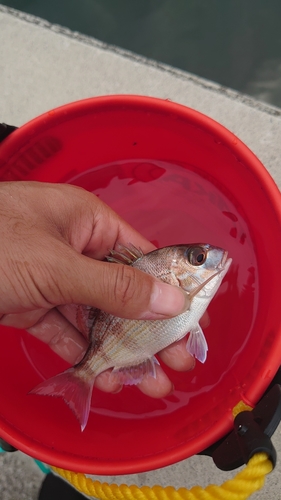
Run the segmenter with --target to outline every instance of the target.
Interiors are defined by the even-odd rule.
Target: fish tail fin
[[[202,329],[198,323],[197,326],[191,329],[190,332],[187,342],[186,347],[187,351],[196,358],[203,364],[206,360],[207,356],[208,346]]]
[[[58,397],[62,397],[73,412],[77,418],[81,426],[81,432],[85,429],[88,421],[90,409],[92,392],[94,384],[94,376],[90,381],[79,375],[79,370],[71,368],[64,372],[42,382],[29,392],[29,394],[48,395]]]

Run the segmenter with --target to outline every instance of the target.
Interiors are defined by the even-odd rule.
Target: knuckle
[[[51,272],[46,262],[43,261],[39,263],[35,258],[32,266],[30,262],[24,262],[15,259],[10,262],[10,273],[11,277],[10,281],[7,285],[10,291],[11,301],[14,296],[14,300],[24,309],[36,308],[40,307],[47,308],[53,307],[54,304],[61,303],[63,295],[60,285],[60,279],[59,272]]]
[[[114,300],[117,302],[121,302],[122,306],[125,306],[135,299],[136,295],[137,279],[135,270],[125,265],[118,264],[116,275],[115,285],[113,290],[114,296]]]
[[[55,274],[48,269],[44,272],[44,281],[37,285],[37,289],[40,294],[46,303],[52,306],[52,307],[59,304],[63,304],[65,301],[65,291],[61,283],[60,276],[61,278],[59,271]]]
[[[112,298],[115,303],[117,308],[118,316],[130,318],[138,318],[141,313],[146,310],[149,304],[153,285],[153,277],[141,271],[125,265],[117,264],[116,272],[117,272],[115,284],[112,290],[113,294]]]

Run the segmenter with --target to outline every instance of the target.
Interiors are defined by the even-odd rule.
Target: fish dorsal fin
[[[112,249],[109,250],[110,255],[106,257],[107,261],[112,262],[129,265],[132,265],[137,259],[142,258],[144,254],[140,248],[137,248],[133,245],[131,244],[126,247],[126,246],[118,245],[119,251]]]

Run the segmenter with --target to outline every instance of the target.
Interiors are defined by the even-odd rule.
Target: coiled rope
[[[263,487],[265,480],[265,476],[272,471],[273,466],[266,453],[256,453],[249,461],[245,468],[241,471],[232,479],[225,481],[221,486],[213,485],[208,485],[205,489],[199,486],[195,486],[190,489],[182,488],[176,489],[172,486],[164,487],[157,485],[151,487],[145,486],[139,487],[135,485],[130,486],[123,484],[120,485],[104,483],[90,478],[81,473],[77,473],[52,466],[53,471],[65,479],[79,491],[89,497],[93,497],[102,500],[246,500],[251,495]],[[233,415],[236,416],[241,411],[252,409],[241,402],[233,409]]]
[[[162,487],[157,485],[152,487],[145,486],[141,487],[134,485],[129,486],[122,484],[119,486],[115,484],[102,483],[99,481],[94,481],[83,474],[64,470],[56,467],[51,467],[54,471],[65,479],[79,491],[84,494],[90,497],[94,497],[101,500],[206,500],[245,500],[252,494],[263,487],[265,479],[265,475],[271,472],[273,466],[265,453],[259,453],[252,457],[246,467],[241,471],[232,479],[225,482],[220,486],[214,485],[209,485],[205,488],[198,486],[194,486],[190,490],[183,488],[176,489],[170,486],[166,487]]]

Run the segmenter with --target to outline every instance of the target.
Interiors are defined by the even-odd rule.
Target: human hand
[[[1,226],[0,259],[0,324],[25,329],[46,343],[58,354],[72,364],[80,360],[88,344],[78,328],[74,318],[75,304],[86,304],[125,318],[140,319],[163,319],[177,315],[187,309],[187,295],[179,288],[160,282],[153,277],[129,266],[103,262],[110,249],[131,243],[146,253],[156,248],[139,234],[93,194],[74,186],[21,181],[0,183],[0,218]],[[165,364],[176,370],[185,371],[194,367],[194,359],[187,353],[184,339],[162,351],[159,355]],[[161,367],[157,366],[157,379],[147,375],[139,385],[141,391],[153,397],[163,397],[172,391],[172,384]],[[117,392],[121,387],[105,371],[97,377],[94,385],[107,392]]]

